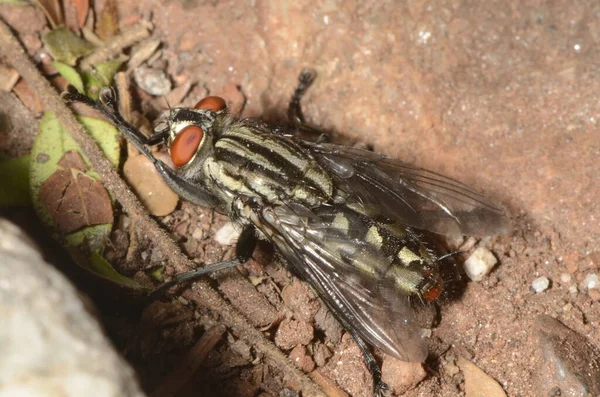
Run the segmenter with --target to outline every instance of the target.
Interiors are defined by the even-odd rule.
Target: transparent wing
[[[332,174],[337,186],[348,195],[348,202],[360,206],[371,216],[381,215],[401,222],[409,226],[445,235],[463,235],[486,236],[505,234],[510,230],[510,224],[502,208],[487,198],[462,183],[444,176],[376,153],[354,148],[328,144],[304,142],[305,147],[312,153],[320,164]]]
[[[334,211],[352,212],[346,208],[324,207],[315,211],[295,204],[289,205],[256,210],[253,222],[274,244],[300,277],[308,281],[336,315],[343,325],[357,334],[365,341],[402,360],[420,362],[427,357],[427,346],[421,335],[421,330],[415,319],[409,296],[400,294],[391,280],[386,280],[381,273],[390,260],[364,241],[348,235],[366,235],[366,229],[357,216],[348,219],[348,228],[341,230],[332,225],[331,218]],[[362,257],[362,266],[357,266],[355,260]]]

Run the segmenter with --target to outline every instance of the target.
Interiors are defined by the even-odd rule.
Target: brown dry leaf
[[[41,114],[44,109],[44,106],[36,92],[31,89],[31,88],[24,79],[20,79],[13,88],[13,90],[26,107],[37,115]]]
[[[37,5],[43,10],[51,25],[53,29],[60,25],[64,23],[60,1],[61,0],[36,0]]]
[[[14,69],[0,64],[0,90],[6,92],[10,92],[13,88],[17,82],[19,78],[19,73]]]
[[[85,24],[89,10],[89,0],[71,0],[76,9],[78,28],[82,28]]]
[[[105,0],[103,9],[96,13],[98,17],[96,25],[96,33],[102,40],[106,41],[117,35],[119,31],[118,18],[118,13],[116,0]]]
[[[56,223],[57,229],[62,233],[70,233],[85,226],[112,223],[113,217],[111,202],[108,194],[100,182],[82,173],[88,169],[80,154],[73,150],[66,153],[57,164],[64,169],[56,171],[40,186],[39,200],[46,208]]]
[[[125,178],[132,187],[138,197],[152,215],[159,216],[164,216],[169,214],[176,208],[178,201],[178,197],[166,184],[152,163],[144,155],[140,155],[128,158],[124,165],[124,174]],[[169,165],[170,159],[166,153],[156,153],[155,156]]]
[[[64,5],[65,21],[66,26],[72,30],[77,31],[82,28],[85,24],[87,16],[89,9],[89,0],[67,0]]]

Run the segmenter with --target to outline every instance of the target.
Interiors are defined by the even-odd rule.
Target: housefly
[[[285,260],[288,268],[310,284],[356,341],[373,376],[375,394],[380,395],[389,390],[381,378],[381,371],[367,345],[372,345],[401,360],[420,363],[427,357],[427,346],[413,312],[412,301],[432,302],[441,294],[442,284],[438,267],[439,258],[421,237],[423,231],[446,235],[470,235],[487,236],[507,233],[509,224],[502,208],[462,183],[441,175],[370,151],[328,143],[321,139],[311,141],[298,138],[298,131],[309,129],[304,122],[299,101],[314,79],[314,72],[304,70],[289,107],[291,126],[274,126],[257,119],[240,119],[229,114],[224,99],[213,96],[204,98],[193,108],[173,108],[153,136],[146,137],[119,114],[116,93],[111,88],[103,89],[99,101],[95,101],[70,88],[63,95],[65,100],[83,102],[102,112],[137,149],[151,160],[168,185],[185,200],[226,214],[243,228],[236,249],[236,258],[177,276],[159,289],[158,293],[179,282],[249,260],[259,238],[271,242]],[[154,157],[148,146],[163,143],[167,145],[175,170]]]

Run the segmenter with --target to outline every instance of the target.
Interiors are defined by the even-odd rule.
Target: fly
[[[99,103],[70,88],[63,94],[64,100],[83,102],[103,113],[135,147],[151,161],[169,186],[182,198],[225,214],[242,227],[234,259],[176,276],[153,293],[156,297],[174,284],[250,260],[258,238],[272,243],[285,260],[288,268],[310,284],[356,341],[373,376],[375,395],[382,395],[390,389],[381,379],[381,371],[367,345],[376,346],[386,353],[404,361],[423,362],[427,356],[427,346],[413,312],[411,300],[435,301],[443,289],[438,267],[438,257],[421,238],[422,231],[446,235],[468,235],[489,236],[507,233],[510,225],[501,207],[462,183],[441,175],[370,151],[327,143],[322,138],[314,142],[297,138],[298,132],[312,129],[305,125],[299,101],[314,79],[314,72],[304,70],[288,109],[292,126],[274,126],[257,119],[239,119],[229,114],[224,99],[213,96],[204,98],[193,108],[173,108],[152,137],[147,137],[125,120],[119,112],[115,91],[109,88],[102,90]],[[154,157],[148,146],[165,142],[177,171]]]

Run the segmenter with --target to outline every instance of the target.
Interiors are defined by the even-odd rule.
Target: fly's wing
[[[278,249],[297,274],[309,282],[346,328],[359,335],[363,340],[404,361],[422,362],[427,356],[427,347],[415,318],[409,296],[401,295],[395,287],[393,281],[381,277],[383,270],[387,268],[389,259],[363,240],[349,236],[365,235],[367,231],[365,224],[361,222],[357,214],[345,207],[323,207],[314,211],[295,204],[257,209],[251,218],[256,226]],[[341,228],[333,222],[336,215],[350,215],[344,219],[345,226]],[[357,265],[357,258],[362,258],[361,265]]]
[[[384,216],[416,228],[446,235],[459,235],[488,236],[506,234],[510,229],[510,224],[502,208],[487,198],[460,182],[436,173],[366,150],[329,144],[320,144],[304,142],[305,146],[322,166],[333,176],[337,187],[347,194],[346,203],[359,207],[370,216]]]

